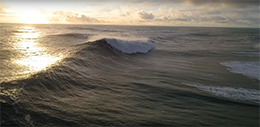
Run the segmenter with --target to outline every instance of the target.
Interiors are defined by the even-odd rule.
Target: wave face
[[[123,40],[112,38],[105,38],[104,40],[110,45],[120,51],[124,53],[130,54],[137,53],[146,53],[153,49],[154,47],[155,49],[155,47],[154,43],[150,40],[144,41],[139,40],[133,41]]]

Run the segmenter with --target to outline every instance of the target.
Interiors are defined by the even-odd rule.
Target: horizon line
[[[260,27],[260,26],[256,27],[252,27],[240,26],[203,26],[187,25],[188,26],[180,25],[144,25],[128,24],[123,25],[125,24],[81,24],[65,23],[12,23],[4,22],[0,22],[0,24],[17,24],[32,25],[87,25],[92,26],[90,25],[95,26],[145,26],[160,27],[199,27],[214,28],[248,28],[259,29]]]

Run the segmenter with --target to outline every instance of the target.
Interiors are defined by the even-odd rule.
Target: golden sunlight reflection
[[[40,33],[36,32],[34,28],[32,27],[22,27],[21,29],[17,30],[17,33],[15,33],[17,40],[19,40],[16,44],[15,46],[18,51],[20,55],[19,54],[18,58],[13,61],[14,63],[19,65],[22,69],[22,74],[28,73],[32,73],[40,71],[45,69],[50,66],[54,64],[62,58],[62,55],[56,56],[53,55],[48,53],[47,49],[39,43],[38,42],[38,38]]]
[[[21,60],[16,61],[16,63],[29,67],[30,70],[27,71],[39,71],[44,69],[49,66],[53,64],[57,61],[61,59],[58,57],[52,57],[49,55],[42,55],[40,56],[30,56]]]

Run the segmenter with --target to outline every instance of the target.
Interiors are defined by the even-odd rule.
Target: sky
[[[0,0],[0,23],[14,23],[59,24],[91,24],[114,25],[145,25],[168,26],[198,26],[221,27],[250,27],[259,28],[259,0],[69,0],[44,0],[40,1],[32,0]]]

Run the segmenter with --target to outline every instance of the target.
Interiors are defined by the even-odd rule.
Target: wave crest
[[[260,79],[259,75],[260,77],[259,71],[256,70],[259,70],[259,62],[246,62],[236,61],[233,61],[229,62],[221,62],[220,64],[224,66],[229,67],[228,71],[229,70],[231,72],[239,74],[242,74],[248,77],[256,78],[256,79],[260,80]]]
[[[146,53],[155,48],[155,47],[154,43],[150,40],[123,40],[112,38],[104,38],[104,39],[109,45],[118,50],[122,52],[127,54],[140,53]]]

